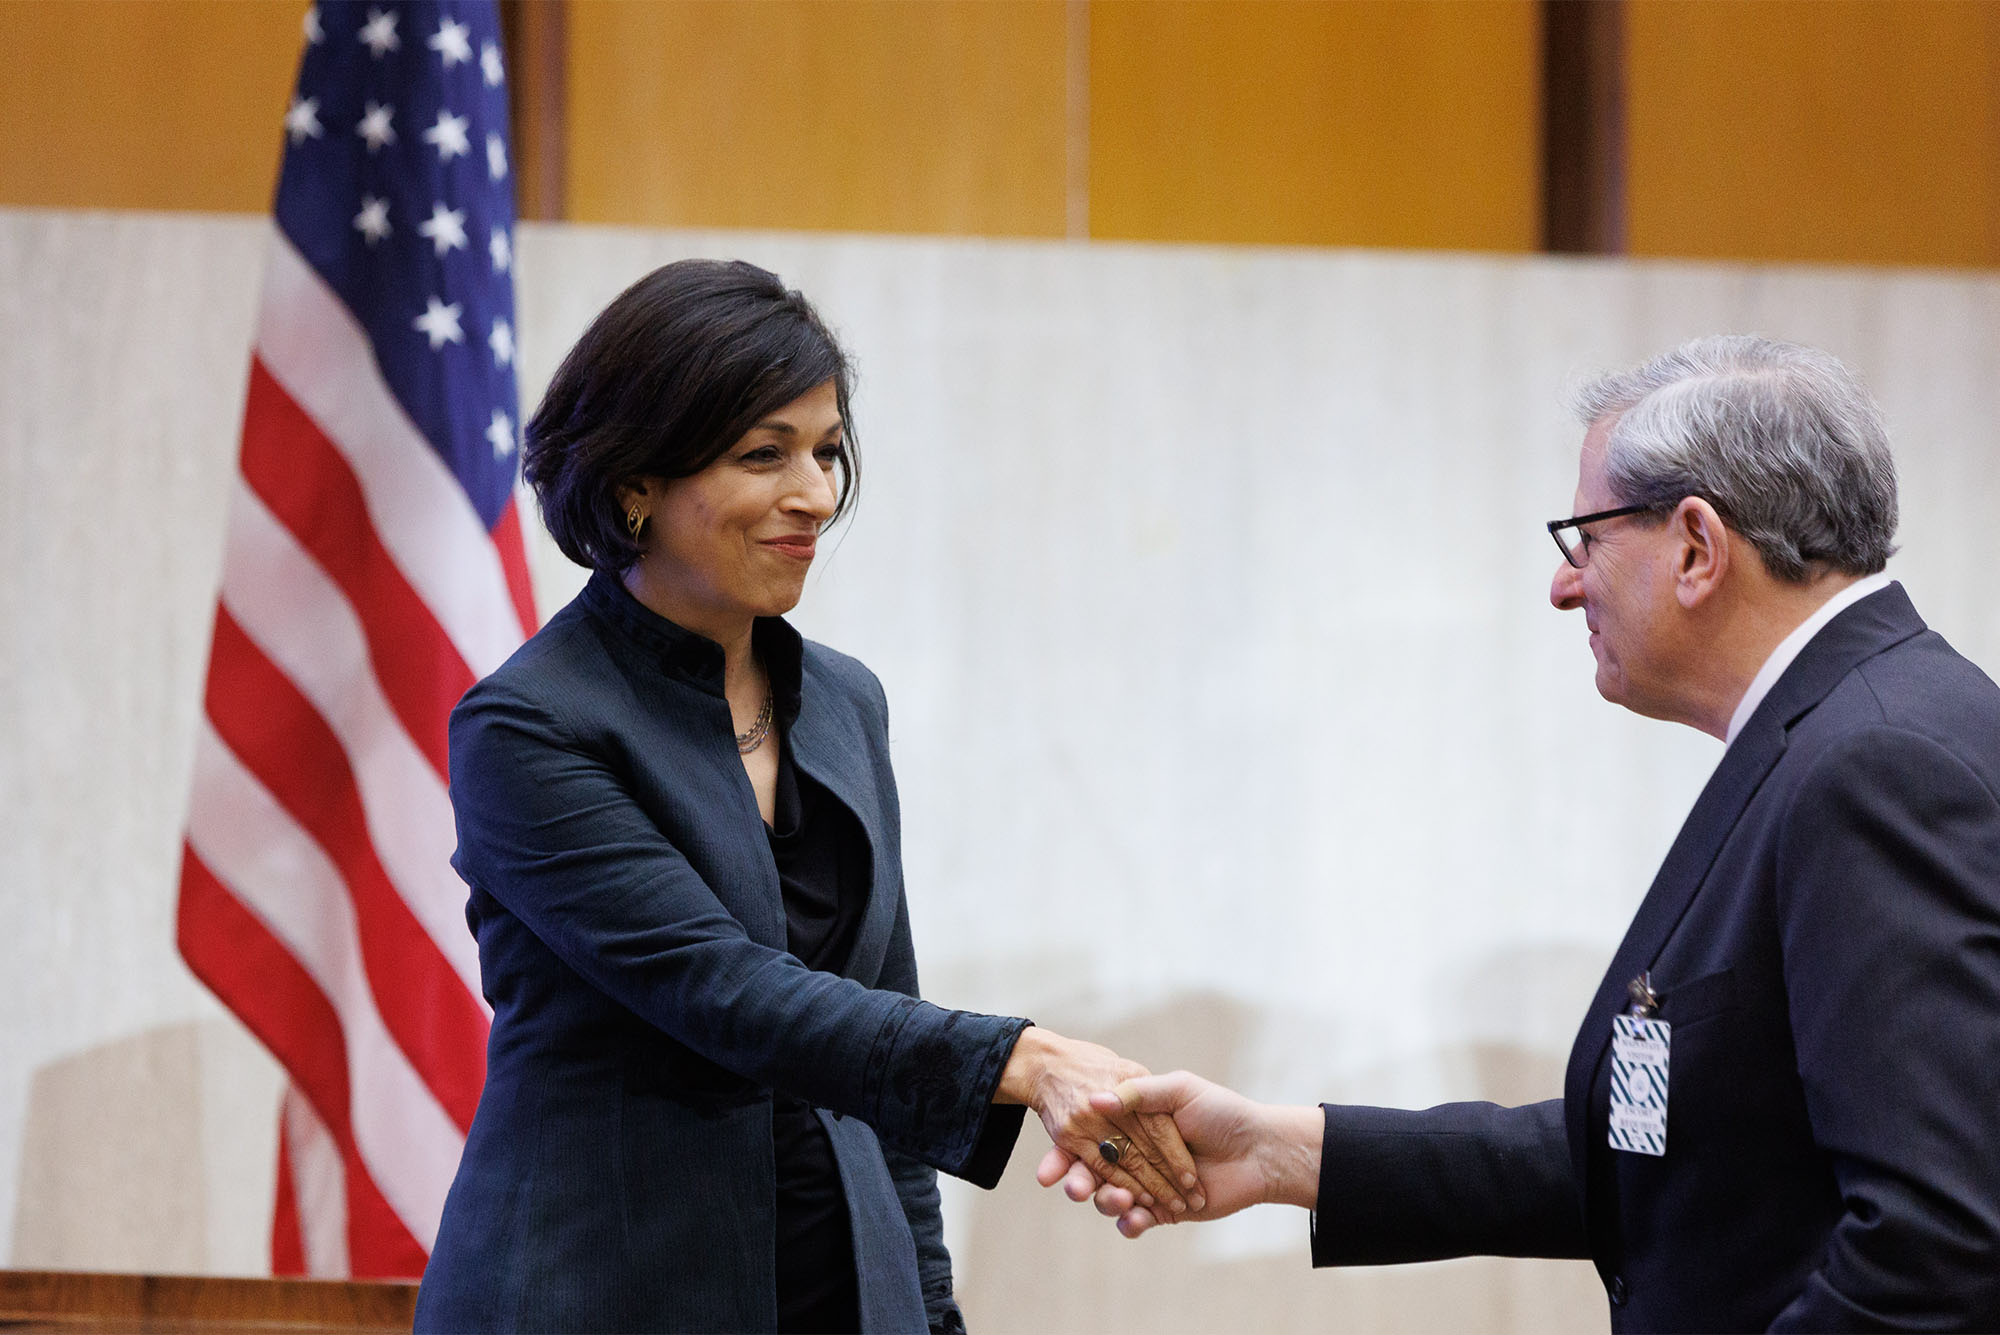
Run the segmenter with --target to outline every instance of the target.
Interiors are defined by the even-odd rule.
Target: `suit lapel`
[[[1652,966],[1689,907],[1732,830],[1785,749],[1789,729],[1864,660],[1926,629],[1899,584],[1893,584],[1845,609],[1814,636],[1759,705],[1708,781],[1671,847],[1600,984],[1572,1049],[1565,1077],[1565,1121],[1577,1182],[1586,1189],[1590,1092],[1611,1039],[1611,1018],[1624,1010],[1628,982]]]
[[[884,809],[860,722],[853,711],[818,679],[809,662],[802,673],[800,709],[789,736],[795,764],[854,813],[865,835],[869,857],[868,898],[844,975],[872,987],[880,973],[894,919],[894,897],[882,894],[884,831],[881,825]]]
[[[1784,749],[1783,729],[1747,727],[1727,752],[1699,796],[1641,904],[1598,989],[1572,1050],[1565,1081],[1565,1115],[1570,1145],[1581,1182],[1586,1159],[1588,1097],[1595,1072],[1611,1039],[1611,1017],[1623,1011],[1629,981],[1652,963],[1685,913],[1727,837]]]

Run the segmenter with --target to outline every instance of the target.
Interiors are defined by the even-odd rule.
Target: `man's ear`
[[[1675,558],[1674,578],[1677,597],[1683,607],[1693,609],[1711,597],[1726,578],[1735,555],[1732,551],[1734,538],[1710,503],[1698,497],[1682,499],[1668,521],[1678,542]]]

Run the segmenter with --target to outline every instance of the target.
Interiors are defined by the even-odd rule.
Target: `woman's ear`
[[[633,543],[638,544],[645,542],[654,504],[656,479],[646,478],[635,478],[617,486],[614,493],[625,530]]]

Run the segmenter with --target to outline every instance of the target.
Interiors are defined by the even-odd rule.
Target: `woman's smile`
[[[809,564],[813,560],[816,549],[816,533],[806,532],[779,536],[761,540],[762,545],[788,558]]]

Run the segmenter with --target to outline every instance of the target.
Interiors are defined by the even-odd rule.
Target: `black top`
[[[773,1109],[773,1143],[776,1172],[776,1275],[780,1332],[846,1331],[859,1329],[858,1296],[848,1212],[830,1143],[809,1103],[794,1096],[777,1092]],[[781,743],[774,823],[765,828],[781,883],[790,952],[813,969],[842,973],[865,905],[869,873],[866,839],[851,811],[814,779],[798,770],[788,745]]]
[[[811,968],[836,973],[844,971],[865,904],[869,872],[866,843],[853,814],[811,777],[798,772],[788,745],[782,748],[777,781],[775,823],[765,828],[779,875],[787,923],[788,950]]]

